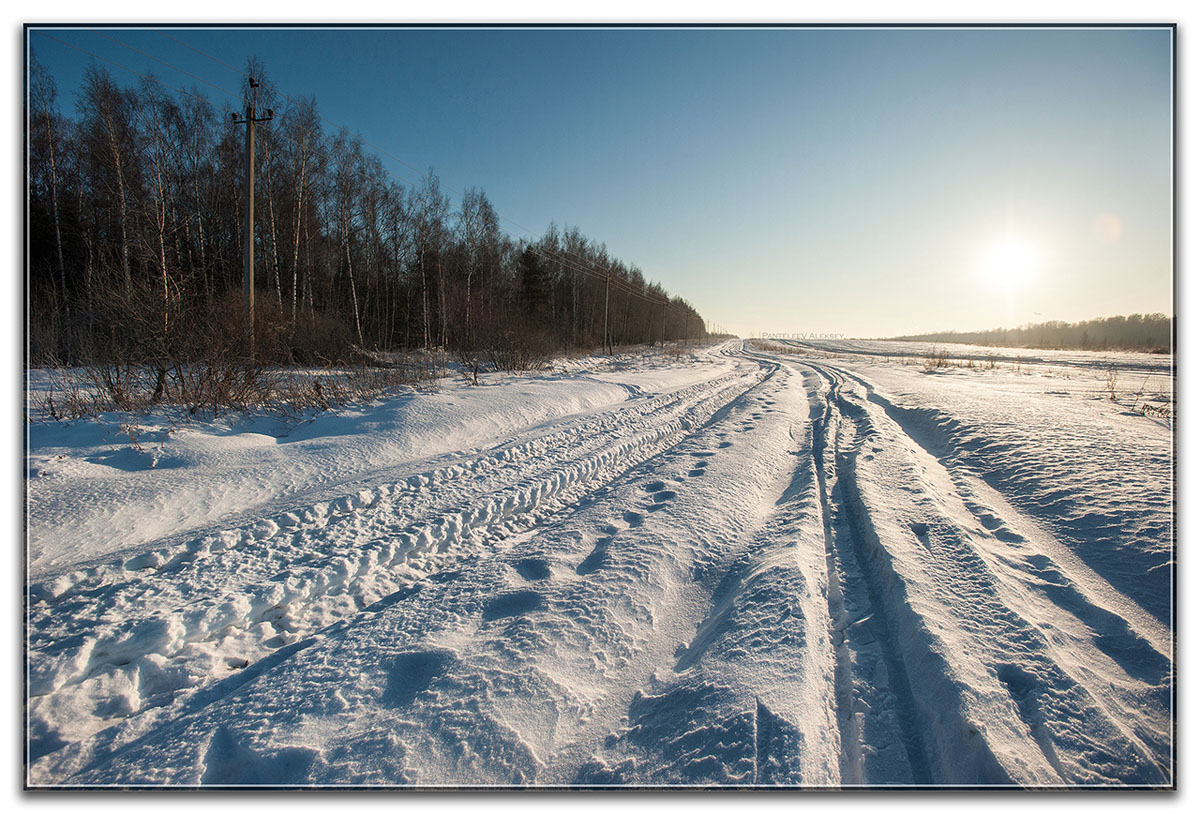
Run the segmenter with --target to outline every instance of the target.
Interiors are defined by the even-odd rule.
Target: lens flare
[[[1123,233],[1123,222],[1118,216],[1112,213],[1102,213],[1093,220],[1092,229],[1093,237],[1102,244],[1112,244],[1120,240]]]

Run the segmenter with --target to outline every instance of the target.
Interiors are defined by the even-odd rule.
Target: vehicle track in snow
[[[702,785],[830,787],[839,784],[838,733],[833,703],[826,689],[834,682],[834,658],[826,611],[826,566],[818,522],[819,512],[807,403],[796,373],[785,365],[772,388],[747,395],[740,421],[723,424],[714,450],[705,453],[705,477],[730,477],[736,458],[728,459],[749,445],[756,459],[770,461],[756,470],[745,471],[738,498],[726,498],[729,518],[746,512],[743,521],[712,535],[700,545],[682,545],[691,564],[695,602],[684,626],[695,631],[677,647],[670,661],[639,686],[616,728],[601,740],[593,740],[590,756],[574,778],[585,785]]]
[[[805,362],[824,379],[829,408],[817,422],[836,423],[833,469],[837,484],[829,489],[833,558],[843,591],[831,596],[831,608],[848,616],[851,693],[842,695],[873,709],[878,701],[894,705],[894,731],[874,738],[865,728],[890,718],[875,711],[860,723],[843,712],[846,765],[861,765],[864,782],[1056,785],[1157,785],[1170,781],[1170,636],[1153,618],[1120,595],[1038,525],[968,472],[949,470],[890,417],[867,382],[830,365]],[[860,660],[853,633],[863,598],[871,637],[879,642],[887,678],[880,680],[877,664]],[[880,765],[879,752],[897,735],[904,747],[911,779],[887,775],[896,763]],[[843,527],[853,542],[840,545]],[[861,753],[855,756],[853,738],[860,738]]]
[[[796,570],[771,534],[756,539],[766,557],[743,559],[753,530],[762,526],[762,502],[773,506],[798,466],[808,467],[808,458],[753,454],[764,435],[786,441],[793,418],[769,396],[783,385],[769,374],[778,364],[765,360],[759,384],[736,396],[675,444],[624,472],[556,519],[478,558],[420,581],[413,589],[327,633],[234,693],[230,688],[131,739],[102,738],[48,755],[37,769],[45,776],[72,774],[84,784],[119,782],[258,782],[255,766],[277,766],[299,741],[320,743],[303,782],[320,784],[327,777],[362,777],[364,782],[602,784],[593,760],[609,742],[619,749],[631,709],[649,715],[632,737],[641,748],[649,732],[660,732],[663,744],[721,743],[725,733],[742,733],[727,757],[766,784],[798,777],[793,751],[795,722],[812,729],[814,743],[826,726],[797,714],[803,703],[823,705],[823,675],[798,684],[791,666],[807,654],[790,628],[761,622],[761,599],[774,597],[773,611],[796,604]],[[776,643],[789,648],[753,691],[728,681],[664,690],[676,675],[697,675],[716,659],[741,663],[755,653],[772,662]],[[668,751],[635,760],[634,778],[727,782],[723,769],[710,776],[711,759]],[[711,639],[699,631],[711,610],[711,590],[732,570],[739,581],[732,624],[718,624]],[[684,719],[673,714],[681,698],[693,698],[694,727],[675,729]],[[711,721],[706,699],[725,699],[729,725]],[[356,752],[383,736],[388,741],[387,758],[368,758]],[[803,613],[814,639],[826,634],[824,613]],[[803,600],[821,609],[823,590],[815,578]],[[235,772],[225,757],[259,755]],[[674,738],[647,724],[667,721]],[[718,499],[733,487],[737,506]]]
[[[228,532],[231,545],[192,552],[193,540],[76,580],[32,586],[31,597],[50,639],[75,657],[50,664],[48,701],[69,696],[70,676],[109,681],[132,672],[140,683],[173,666],[186,673],[186,647],[245,648],[255,654],[219,684],[202,684],[174,697],[169,689],[131,699],[151,709],[138,715],[115,709],[103,721],[124,723],[48,752],[33,768],[39,781],[91,784],[688,786],[707,784],[822,787],[911,785],[1162,786],[1172,783],[1172,635],[971,470],[923,446],[867,380],[836,364],[742,350],[752,367],[666,396],[634,397],[621,408],[570,421],[461,461],[316,509],[260,520]],[[119,638],[80,644],[79,638],[127,616],[141,619]],[[194,642],[153,626],[190,612]],[[189,602],[164,586],[196,580],[212,593]],[[222,621],[230,595],[247,597],[251,610]],[[309,566],[317,589],[288,599]],[[111,615],[92,628],[81,618],[88,607]]]
[[[830,583],[829,601],[833,635],[837,647],[838,669],[835,688],[842,741],[841,764],[844,785],[929,784],[930,778],[916,710],[900,648],[891,632],[893,628],[883,586],[871,563],[853,508],[858,496],[853,490],[852,458],[856,444],[856,425],[843,416],[837,391],[844,380],[837,372],[809,366],[813,376],[807,380],[813,404],[814,464],[818,477]]]
[[[217,675],[239,672],[324,628],[338,624],[422,578],[449,569],[463,559],[509,545],[515,536],[579,504],[622,472],[674,446],[709,420],[716,411],[762,378],[769,368],[754,366],[667,394],[634,397],[618,408],[566,422],[469,459],[324,501],[30,586],[30,697],[34,722],[31,755],[34,759],[96,729],[172,702],[178,692],[191,694]],[[112,703],[93,711],[86,727],[67,732],[53,729],[55,708],[78,696],[75,706],[85,705],[92,688],[79,686],[99,681],[111,684]]]

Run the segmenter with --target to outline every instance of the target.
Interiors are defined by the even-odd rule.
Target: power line
[[[662,305],[675,314],[690,319],[695,309],[682,308],[666,297],[656,298],[639,291],[609,271],[601,271],[594,262],[566,250],[556,253],[543,248],[532,240],[525,244],[540,256],[576,273],[599,281],[627,295],[638,297],[651,304]],[[206,97],[169,84],[150,73],[141,72],[89,50],[39,30],[34,31],[39,34],[137,76],[148,79],[178,93],[209,102]],[[216,84],[203,79],[177,66],[93,29],[84,29],[238,99],[238,95]],[[395,162],[424,176],[417,168],[357,135],[360,142]],[[212,56],[177,39],[155,29],[156,32],[248,78],[249,74],[231,66]],[[296,99],[284,91],[274,81],[266,80],[290,103],[297,104]],[[348,128],[317,113],[319,119],[343,132],[350,132]],[[512,223],[536,238],[535,233],[497,212],[497,218]],[[304,146],[280,130],[272,130],[274,134],[299,146]],[[591,268],[567,261],[566,256],[574,257],[581,263],[589,264]],[[449,190],[465,199],[465,193],[447,184]],[[525,243],[525,238],[519,238],[509,231],[508,235]]]
[[[228,69],[232,70],[246,78],[251,78],[248,73],[181,41],[177,38],[156,29],[151,29],[157,33],[173,41],[180,44]],[[391,154],[383,148],[368,141],[358,134],[358,138],[362,143],[399,164],[417,173],[419,178],[424,176],[424,171]],[[274,80],[262,78],[263,83],[274,87],[277,92],[292,105],[299,105],[297,99],[287,93]],[[322,121],[338,130],[350,132],[349,128],[329,119],[317,111],[318,118]],[[462,198],[462,193],[450,186],[451,190],[457,192]]]
[[[249,76],[246,72],[219,59],[177,38],[157,29],[152,29],[158,34],[191,50],[244,77]],[[359,138],[368,146],[399,164],[413,170],[423,177],[424,172],[418,168],[406,162],[379,146],[367,141],[359,133]],[[497,212],[497,218],[512,224],[522,231],[537,238],[537,234],[532,230]],[[273,80],[265,79],[266,84],[272,85],[279,94],[295,105],[295,99],[288,94]],[[319,118],[334,127],[343,130],[349,130],[345,126],[335,122],[318,113]],[[450,185],[445,185],[447,189],[457,194],[460,199],[466,197],[464,192]],[[583,262],[589,261],[569,251],[563,250],[564,254],[570,255]]]
[[[151,29],[162,36],[185,47],[242,76],[249,78],[249,74],[179,39],[157,29]],[[368,141],[359,134],[358,138],[365,145],[393,161],[418,173],[418,177],[424,177],[424,172],[376,144]],[[613,281],[613,286],[628,294],[640,297],[651,303],[659,304],[660,300],[647,296],[621,281]],[[597,271],[591,272],[560,260],[561,264],[579,273],[589,274],[595,279],[609,281],[610,273]],[[290,95],[273,80],[265,78],[264,83],[273,86],[278,93],[293,104],[297,104],[296,99]],[[538,234],[496,211],[497,218],[512,224],[522,231],[536,238]],[[318,112],[317,116],[324,122],[340,130],[349,132],[349,128],[326,117]],[[594,262],[566,250],[560,250],[561,254],[573,257],[579,262],[595,266]],[[463,200],[466,196],[464,192],[451,185],[442,184],[445,188],[455,193]],[[668,301],[668,307],[675,309],[674,304]],[[546,255],[542,250],[538,249],[541,254]],[[510,237],[516,237],[509,231]]]
[[[202,83],[210,86],[235,98],[239,98],[238,95],[224,88],[163,60],[153,56],[133,46],[114,38],[95,29],[85,29],[152,60],[182,73]]]
[[[567,261],[564,256],[549,252],[531,241],[527,244],[541,256],[577,273],[605,283],[627,295],[636,296],[652,304],[662,304],[677,314],[688,316],[688,311],[680,308],[665,298],[657,299],[638,291],[619,278],[613,279],[611,272],[598,270],[594,263],[565,250],[561,254],[578,258],[582,262],[591,264],[591,269]],[[149,79],[177,92],[208,102],[206,98],[166,83],[151,74],[139,72],[120,63],[38,30],[45,36],[138,76]],[[220,86],[202,79],[185,70],[93,29],[85,29],[91,32],[215,88],[235,98],[239,98],[236,94]],[[392,155],[387,151],[363,139],[360,134],[359,141],[402,165],[417,171],[415,167]],[[187,47],[249,78],[249,75],[191,46]],[[343,132],[348,132],[348,128],[318,113],[318,118]],[[284,91],[275,83],[268,80],[287,101],[295,104],[295,99]],[[450,190],[458,193],[460,197],[465,197],[464,193],[449,185]],[[279,132],[286,139],[302,147],[297,141]],[[497,213],[498,219],[512,221]],[[176,38],[169,37],[174,41],[184,44]],[[531,234],[535,234],[530,230],[522,228]]]
[[[161,36],[171,40],[184,47],[221,65],[240,74],[245,75],[241,70],[222,61],[165,32],[157,29],[150,29]]]
[[[182,89],[169,84],[159,79],[152,74],[139,72],[113,60],[101,56],[89,50],[49,34],[44,31],[34,29],[35,33],[69,47],[140,77],[146,78],[181,94],[191,96],[205,102],[210,102],[209,98]]]
[[[92,51],[49,34],[39,29],[34,32],[39,34],[134,75],[154,82],[168,89],[183,95],[211,104],[211,100],[207,97],[167,83],[151,73],[138,71],[114,60],[99,55]],[[272,130],[274,136],[290,142],[301,148],[307,147],[281,130]],[[237,94],[231,94],[238,98]]]

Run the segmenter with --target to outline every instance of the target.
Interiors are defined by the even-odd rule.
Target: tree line
[[[260,361],[305,364],[350,361],[381,351],[441,349],[471,362],[511,368],[558,350],[700,337],[705,329],[696,310],[577,230],[553,225],[537,240],[515,240],[501,230],[498,214],[482,189],[468,189],[455,207],[431,170],[414,186],[397,182],[357,135],[326,132],[314,98],[283,98],[265,77],[263,66],[251,59],[245,72],[260,80],[259,110],[274,109],[273,120],[257,125],[255,222],[256,294],[253,347]],[[124,88],[103,68],[90,66],[70,117],[61,111],[55,83],[46,67],[32,64],[28,100],[28,273],[29,355],[33,364],[139,363],[167,372],[174,366],[245,352],[249,341],[242,311],[245,134],[228,104],[220,109],[198,90],[176,94],[149,76]]]
[[[1176,320],[1161,313],[1154,313],[1091,319],[1077,322],[1051,321],[1026,325],[1012,329],[996,329],[974,332],[948,332],[895,337],[899,341],[951,342],[1006,347],[1029,347],[1047,349],[1074,349],[1093,350],[1118,349],[1168,352],[1172,346]]]

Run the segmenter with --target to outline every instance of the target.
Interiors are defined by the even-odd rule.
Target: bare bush
[[[486,351],[487,359],[495,369],[513,372],[535,370],[543,368],[554,353],[555,344],[549,336],[543,333],[534,333],[511,331],[500,331],[493,335],[487,344]]]

